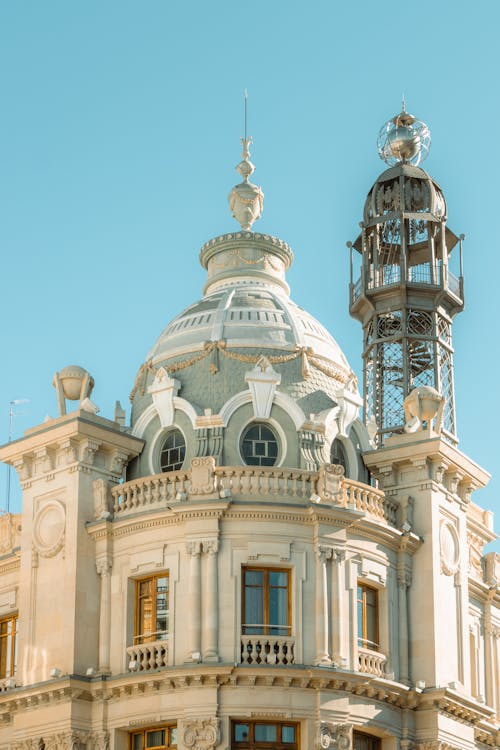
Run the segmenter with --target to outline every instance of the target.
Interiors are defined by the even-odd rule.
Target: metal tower
[[[444,196],[439,186],[418,164],[426,157],[431,142],[428,127],[406,112],[403,104],[403,111],[383,126],[378,139],[379,156],[391,166],[377,180],[367,196],[360,235],[354,243],[349,243],[351,256],[350,314],[362,323],[364,338],[364,414],[366,425],[376,425],[376,443],[381,446],[387,437],[404,430],[403,400],[416,386],[432,386],[446,398],[443,429],[449,440],[457,442],[456,431],[453,374],[452,319],[463,309],[462,242],[446,225],[447,211]],[[451,252],[459,243],[459,277],[453,275],[449,267]],[[360,266],[360,278],[354,279],[354,265]]]

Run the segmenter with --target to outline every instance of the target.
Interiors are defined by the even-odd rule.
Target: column
[[[201,661],[201,546],[201,542],[197,541],[191,541],[186,543],[186,551],[191,556],[190,561],[189,586],[189,615],[188,638],[188,646],[187,661]]]
[[[110,674],[110,647],[111,625],[111,576],[112,560],[108,557],[104,557],[96,560],[96,568],[101,580],[100,589],[100,606],[99,637],[98,670],[100,674]]]
[[[204,624],[203,641],[204,646],[203,655],[203,660],[215,662],[219,660],[218,651],[218,568],[217,564],[218,558],[218,539],[203,541],[203,551],[206,555],[206,584],[203,599],[203,620]]]
[[[315,550],[317,559],[316,572],[316,648],[317,652],[316,661],[317,664],[331,664],[328,646],[328,600],[327,577],[327,560],[332,557],[332,549],[321,545],[317,545]]]
[[[485,693],[486,703],[488,706],[495,707],[495,682],[498,678],[496,673],[495,656],[494,629],[492,621],[491,606],[491,598],[485,603],[484,622],[484,637],[485,659]]]
[[[404,684],[409,685],[410,683],[409,671],[408,630],[408,613],[407,590],[411,582],[411,573],[404,564],[398,564],[397,576],[398,592],[398,606],[399,610],[398,625],[399,657],[399,681]]]
[[[345,552],[344,548],[333,548],[332,553],[332,657],[334,662],[339,666],[342,658],[343,638],[343,624],[342,597],[344,589],[343,579]]]

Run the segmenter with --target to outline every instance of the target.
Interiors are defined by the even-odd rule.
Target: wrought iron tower
[[[378,139],[379,156],[391,167],[381,174],[368,194],[360,234],[354,243],[348,243],[351,255],[350,314],[362,323],[364,338],[364,416],[366,424],[376,426],[376,443],[381,446],[387,437],[404,430],[403,400],[416,386],[429,386],[438,390],[445,399],[443,431],[450,441],[456,442],[453,372],[452,327],[453,317],[463,309],[462,236],[458,237],[446,226],[447,210],[443,193],[435,181],[418,164],[428,155],[430,136],[427,126],[405,111],[403,104],[403,111],[383,126]],[[459,244],[459,277],[453,275],[449,267],[452,250]],[[359,266],[360,274],[356,281],[354,266]]]

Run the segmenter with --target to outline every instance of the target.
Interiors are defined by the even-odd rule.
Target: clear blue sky
[[[366,193],[383,166],[374,147],[379,126],[398,111],[403,90],[409,110],[427,122],[432,132],[432,150],[424,166],[446,191],[451,229],[468,237],[465,247],[466,310],[456,321],[454,328],[457,409],[461,449],[498,477],[475,500],[499,512],[498,372],[500,356],[496,315],[499,279],[498,200],[499,44],[500,5],[494,0],[398,3],[271,0],[248,3],[99,0],[3,1],[0,5],[0,245],[2,251],[0,418],[0,440],[7,440],[9,399],[30,398],[14,422],[14,435],[58,412],[51,375],[69,363],[80,363],[95,376],[94,398],[104,416],[112,416],[116,398],[126,405],[135,374],[152,343],[171,318],[201,294],[204,273],[197,261],[199,247],[208,239],[236,227],[227,208],[227,193],[237,180],[244,88],[249,90],[249,131],[254,138],[255,178],[266,195],[264,216],[254,229],[280,236],[293,246],[297,258],[289,274],[293,298],[329,327],[359,375],[361,370],[361,330],[347,311],[348,258],[345,242],[356,237]]]

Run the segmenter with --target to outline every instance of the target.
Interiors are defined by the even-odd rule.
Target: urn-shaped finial
[[[230,209],[234,218],[239,222],[243,230],[250,230],[254,222],[262,216],[264,195],[260,186],[253,184],[249,179],[255,169],[255,167],[250,160],[250,146],[253,139],[245,137],[241,139],[242,147],[242,161],[237,165],[236,169],[243,178],[244,181],[233,187],[228,197]]]

